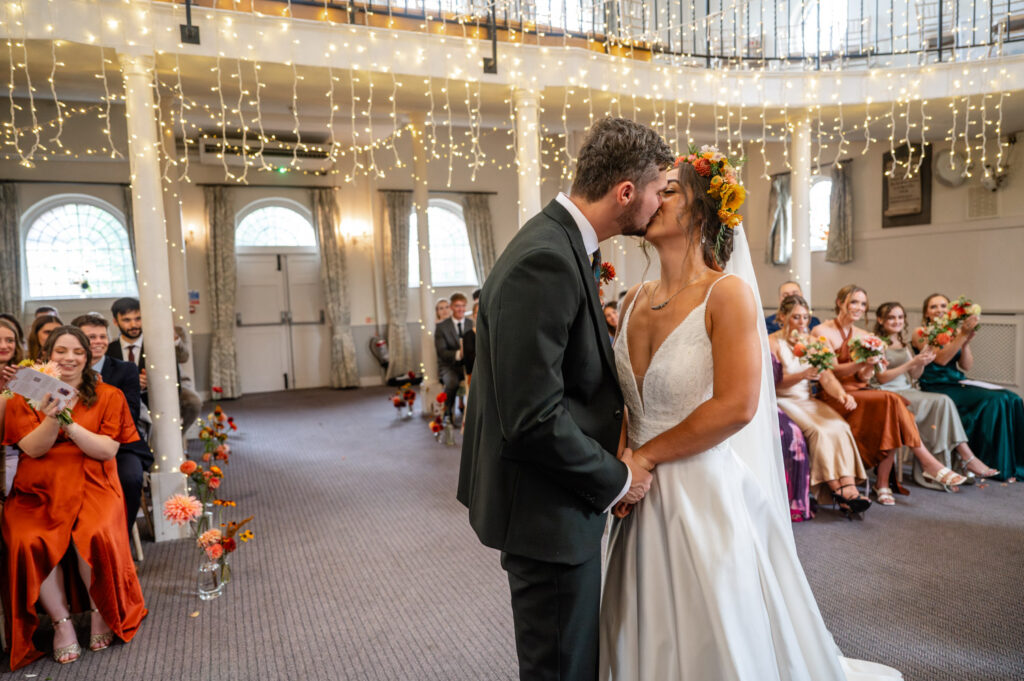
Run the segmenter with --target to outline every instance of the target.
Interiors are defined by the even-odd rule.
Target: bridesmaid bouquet
[[[813,339],[809,336],[794,335],[791,341],[793,354],[804,363],[813,367],[820,372],[828,370],[834,366],[836,357],[825,337]]]
[[[9,382],[7,387],[0,396],[9,398],[16,394],[21,394],[32,409],[39,411],[43,398],[47,392],[59,401],[67,404],[76,393],[75,389],[63,382],[59,367],[56,362],[51,361],[46,363],[35,362],[29,358],[18,363],[18,374]],[[70,407],[65,407],[58,412],[57,419],[64,425],[70,425],[73,421]],[[27,371],[40,373],[44,377],[33,377],[24,373]]]
[[[866,362],[875,357],[884,357],[886,345],[884,341],[874,335],[869,335],[851,338],[848,344],[851,351],[851,357],[858,362]],[[881,368],[880,364],[876,364],[875,367],[876,372],[880,372]]]
[[[926,327],[918,329],[916,333],[917,338],[924,338],[927,344],[937,348],[941,348],[950,343],[963,323],[971,316],[977,316],[981,314],[981,307],[965,297],[961,296],[950,304],[947,313],[932,320]]]

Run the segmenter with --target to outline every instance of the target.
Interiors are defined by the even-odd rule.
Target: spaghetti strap
[[[718,278],[709,286],[704,299],[701,304],[703,305],[707,303],[714,288],[719,282],[728,277],[735,276],[731,273],[727,273],[723,276]]]

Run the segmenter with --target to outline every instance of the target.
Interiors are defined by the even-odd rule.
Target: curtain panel
[[[792,244],[792,225],[790,203],[791,194],[790,185],[790,173],[784,173],[772,177],[768,205],[768,216],[769,234],[766,245],[765,258],[767,262],[773,265],[787,264],[790,260]]]
[[[21,319],[23,306],[20,256],[21,252],[20,233],[18,221],[17,188],[13,182],[2,182],[0,186],[0,311],[10,313]]]
[[[237,279],[235,252],[235,228],[232,211],[226,190],[222,187],[204,187],[208,225],[207,262],[211,309],[212,340],[210,362],[210,375],[211,387],[215,386],[221,389],[225,398],[241,397],[235,336],[235,314]]]
[[[853,203],[850,188],[850,172],[849,163],[836,162],[832,168],[831,174],[832,184],[830,200],[830,226],[825,261],[842,264],[851,262],[854,258],[853,235]]]
[[[311,190],[314,225],[319,237],[321,258],[321,274],[330,332],[330,384],[332,388],[358,387],[359,383],[355,344],[351,326],[351,308],[347,274],[346,242],[338,236],[340,213],[333,188],[319,188]]]
[[[493,266],[496,258],[493,233],[493,221],[489,203],[489,196],[482,194],[464,194],[462,200],[463,213],[476,276],[480,286],[482,286]]]
[[[387,336],[390,360],[388,368],[388,378],[396,377],[416,368],[412,357],[407,324],[408,289],[408,256],[410,222],[409,218],[412,207],[412,193],[407,191],[382,191],[386,224],[383,233],[383,275],[385,294],[385,309],[387,320]]]

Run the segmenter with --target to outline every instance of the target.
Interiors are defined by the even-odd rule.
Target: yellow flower
[[[726,224],[731,230],[741,223],[743,219],[743,216],[737,213],[733,213],[729,218]]]
[[[254,538],[254,533],[250,530],[246,530],[241,533],[238,536],[239,539],[244,542],[247,542]]]
[[[719,219],[722,224],[728,224],[731,217],[731,213],[725,209],[719,209],[717,213]]]
[[[703,154],[704,158],[709,160],[713,159],[714,155],[714,153],[709,151]]]
[[[721,191],[722,207],[731,212],[735,212],[744,203],[746,196],[746,191],[741,185],[731,184],[725,184]]]

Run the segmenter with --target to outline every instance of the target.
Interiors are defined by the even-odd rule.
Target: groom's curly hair
[[[639,190],[655,179],[660,171],[669,167],[675,159],[671,149],[656,131],[646,126],[624,118],[606,117],[597,121],[589,130],[578,156],[576,170],[570,194],[592,202],[600,200],[618,183],[630,180]]]

